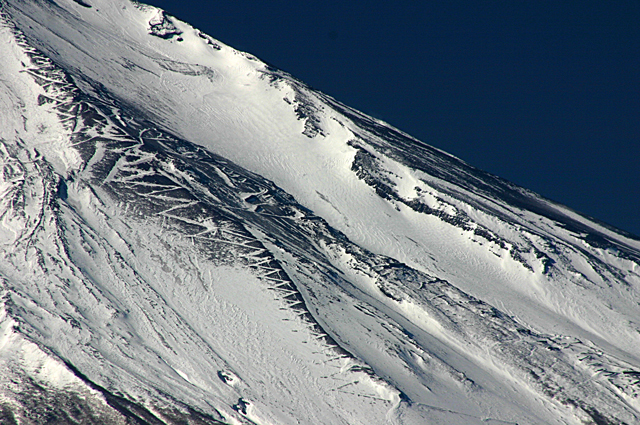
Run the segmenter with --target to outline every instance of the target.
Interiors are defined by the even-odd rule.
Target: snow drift
[[[632,424],[640,421],[640,240],[478,169],[346,106],[248,54],[239,52],[156,8],[125,0],[7,0],[0,5],[0,164],[0,291],[0,419],[5,423],[26,423],[363,424]]]

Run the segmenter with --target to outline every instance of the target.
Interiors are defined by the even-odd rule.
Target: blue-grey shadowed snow
[[[288,74],[237,51],[152,8],[122,0],[91,0],[91,10],[70,1],[42,2],[6,1],[0,9],[1,104],[0,155],[5,166],[0,174],[0,294],[0,399],[0,422],[51,419],[94,424],[97,413],[114,418],[103,422],[173,423],[422,424],[430,422],[464,425],[495,423],[640,423],[640,335],[636,318],[640,316],[640,241],[588,220],[496,176],[488,174],[314,90]]]
[[[640,154],[640,80],[636,77],[640,64],[640,2],[629,0],[612,3],[591,1],[481,2],[452,1],[440,2],[325,1],[321,2],[207,2],[192,0],[149,0],[153,3],[237,49],[245,50],[286,71],[343,102],[387,122],[482,169],[498,175],[636,235],[640,234],[640,193],[638,161]]]
[[[68,197],[68,189],[67,185],[65,181],[61,179],[58,186],[58,190],[57,193],[58,197],[64,201],[66,201]]]

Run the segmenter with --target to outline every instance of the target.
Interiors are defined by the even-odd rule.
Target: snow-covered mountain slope
[[[632,424],[640,422],[640,241],[470,166],[383,123],[359,113],[245,53],[239,52],[150,6],[123,0],[5,0],[0,6],[0,154],[3,168],[0,177],[0,422],[37,423],[350,424]]]

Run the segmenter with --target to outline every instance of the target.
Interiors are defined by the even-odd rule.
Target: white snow
[[[94,0],[90,9],[68,0],[52,3],[8,1],[4,7],[40,50],[73,73],[73,82],[91,96],[120,98],[160,127],[267,179],[346,236],[349,244],[318,240],[308,250],[321,252],[328,265],[304,265],[274,237],[248,225],[243,229],[221,226],[217,217],[184,218],[181,212],[200,203],[172,193],[198,182],[171,159],[152,169],[159,155],[125,149],[99,183],[97,167],[113,152],[101,141],[88,159],[81,156],[82,144],[103,138],[141,145],[143,138],[120,131],[128,119],[124,110],[94,127],[78,120],[78,110],[60,112],[59,104],[74,103],[72,85],[58,74],[45,78],[34,71],[27,42],[16,35],[7,21],[0,28],[0,236],[0,279],[5,279],[7,298],[23,311],[24,333],[52,352],[45,352],[11,329],[13,320],[4,315],[0,343],[0,372],[15,357],[25,373],[58,388],[84,385],[55,357],[59,355],[101,385],[152,406],[172,403],[163,393],[231,423],[281,424],[296,423],[358,424],[389,423],[583,423],[589,419],[582,408],[559,398],[583,393],[607,414],[639,418],[638,384],[629,373],[640,369],[639,242],[593,223],[567,208],[536,198],[545,207],[609,238],[618,247],[598,248],[551,219],[470,190],[411,167],[382,148],[390,143],[333,108],[332,101],[287,76],[271,81],[267,66],[252,56],[213,41],[174,17],[163,28],[180,32],[180,39],[151,36],[149,27],[167,18],[157,9],[123,0]],[[319,324],[355,358],[338,354],[275,287],[286,282],[260,255],[267,252],[282,264]],[[115,184],[154,185],[143,180],[159,173],[176,183],[139,196],[168,205],[151,218],[126,199],[114,199],[104,187]],[[388,282],[374,264],[361,259],[368,254],[384,256],[422,273],[421,281]],[[393,190],[395,198],[386,200],[351,168],[360,148],[372,158],[378,178]],[[233,173],[216,165],[212,172],[241,199],[267,194],[242,192]],[[222,265],[197,247],[211,243],[234,260]],[[547,396],[540,381],[559,385],[558,396]],[[187,236],[175,230],[176,221],[199,230]],[[59,180],[66,179],[67,200],[56,198]],[[428,214],[409,208],[411,202],[421,203],[436,213]],[[91,139],[77,142],[74,137],[83,129]],[[487,306],[497,308],[505,317],[492,317]],[[292,220],[300,222],[305,215],[297,210]],[[108,92],[99,93],[94,83],[99,81]],[[465,225],[455,225],[455,217],[464,217]],[[402,402],[401,390],[413,403]],[[258,208],[245,201],[247,212]]]

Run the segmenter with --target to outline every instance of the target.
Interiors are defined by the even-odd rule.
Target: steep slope
[[[3,421],[43,423],[52,417],[71,423],[254,423],[258,424],[489,423],[634,423],[640,420],[639,293],[640,241],[470,166],[343,105],[249,55],[237,51],[152,7],[127,1],[10,0],[2,4],[1,128],[0,274],[3,284],[0,395]]]

